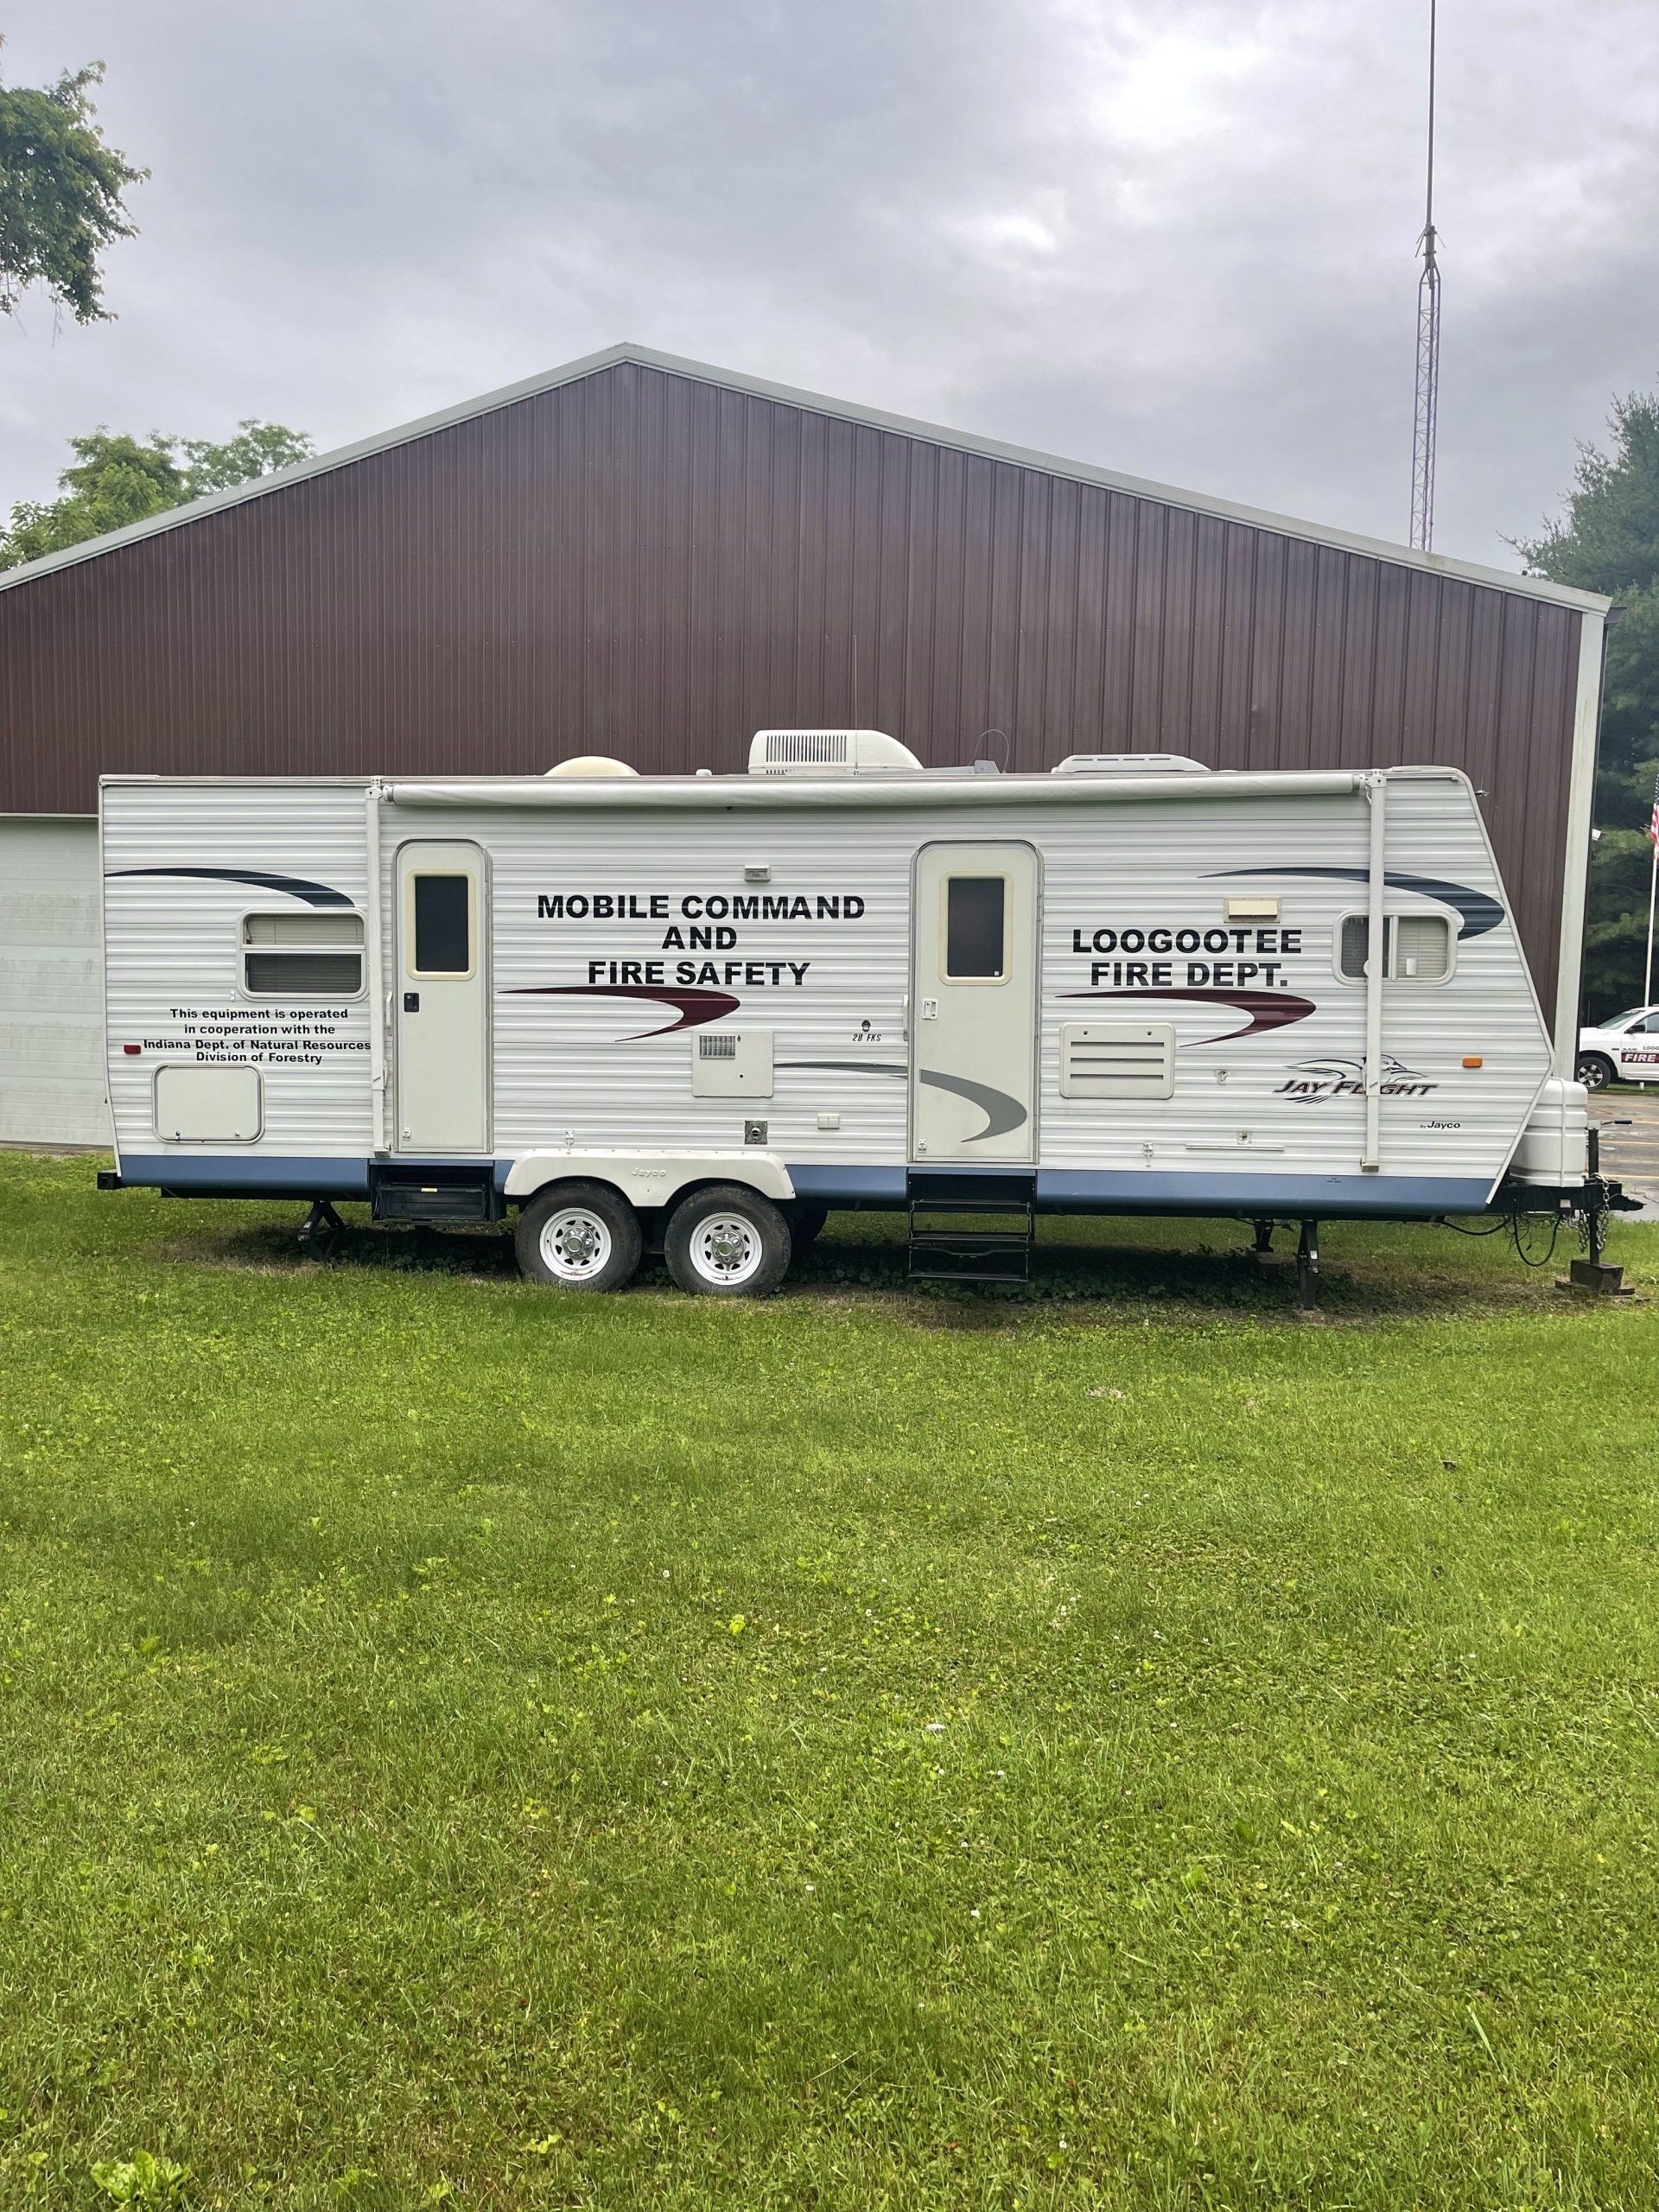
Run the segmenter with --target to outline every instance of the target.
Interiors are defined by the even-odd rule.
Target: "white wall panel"
[[[238,874],[283,876],[340,892],[361,914],[366,891],[364,785],[336,782],[257,784],[170,783],[159,779],[105,785],[104,845],[108,952],[109,1084],[118,1142],[124,1152],[152,1154],[171,1150],[156,1135],[154,1077],[162,1065],[245,1061],[262,1070],[264,1127],[257,1145],[225,1147],[226,1156],[365,1158],[371,1151],[369,1001],[365,990],[349,1001],[279,1001],[249,996],[241,988],[238,935],[245,914],[313,911],[298,893],[237,879]],[[197,1160],[215,1148],[196,1144],[186,1149]]]
[[[18,1144],[102,1146],[111,1141],[105,1087],[97,823],[91,817],[0,816],[0,1141]]]

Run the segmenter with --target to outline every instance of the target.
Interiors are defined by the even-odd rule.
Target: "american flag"
[[[1649,838],[1656,849],[1656,852],[1659,854],[1659,773],[1656,773],[1654,798],[1648,832]]]

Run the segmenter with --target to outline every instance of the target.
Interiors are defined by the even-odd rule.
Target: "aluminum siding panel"
[[[441,834],[475,838],[492,855],[496,1153],[504,1159],[550,1146],[741,1148],[746,1119],[766,1120],[768,1150],[803,1163],[898,1165],[907,1157],[906,1045],[911,868],[918,848],[934,839],[1027,837],[1044,857],[1045,881],[1039,1145],[1044,1167],[1175,1174],[1357,1174],[1363,1141],[1363,1100],[1302,1068],[1363,1057],[1364,989],[1337,980],[1334,944],[1342,915],[1363,908],[1363,885],[1312,877],[1229,877],[1230,869],[1366,865],[1367,807],[1357,795],[1022,808],[1019,805],[822,813],[805,806],[755,816],[656,814],[639,810],[386,809],[383,848],[387,887],[401,841]],[[1508,921],[1459,944],[1455,974],[1446,985],[1388,988],[1383,1047],[1404,1070],[1382,1107],[1382,1159],[1386,1176],[1497,1178],[1549,1066],[1542,1022]],[[1303,933],[1285,980],[1317,1010],[1287,1027],[1205,1043],[1234,1016],[1198,1002],[1080,1000],[1094,962],[1072,948],[1074,930],[1219,925],[1229,891],[1279,894],[1284,926]],[[609,961],[664,962],[664,986],[726,988],[740,1003],[711,1026],[771,1029],[778,1071],[770,1098],[694,1099],[690,1089],[698,1030],[674,1028],[671,1003],[604,995]],[[1059,1025],[1114,1017],[1173,1021],[1180,1044],[1176,1094],[1166,1103],[1059,1097]],[[1433,777],[1390,784],[1388,866],[1502,895],[1465,785]],[[663,945],[687,896],[846,896],[866,900],[860,920],[738,923],[735,946],[701,951]],[[538,918],[537,899],[572,894],[667,901],[658,920]],[[809,962],[805,982],[750,984],[724,976],[726,961]],[[1446,911],[1402,893],[1390,910]],[[769,866],[767,886],[745,884],[745,866]],[[841,1113],[838,1129],[817,1128],[822,1110]]]
[[[344,1004],[342,1019],[323,1020],[317,1003],[247,999],[239,988],[239,926],[245,913],[309,911],[297,897],[240,882],[148,871],[198,868],[286,874],[341,891],[361,914],[367,890],[364,789],[342,783],[253,785],[156,783],[106,786],[103,817],[109,1090],[118,1151],[129,1154],[175,1153],[184,1160],[276,1155],[364,1159],[372,1150],[368,1000],[365,993]],[[155,1135],[154,1084],[157,1068],[194,1061],[194,1035],[215,1039],[227,1021],[248,1030],[227,1055],[262,1068],[264,1122],[257,1143],[228,1147],[162,1144]]]

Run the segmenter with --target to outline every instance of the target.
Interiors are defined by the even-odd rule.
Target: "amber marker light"
[[[1465,1056],[1462,1060],[1462,1065],[1465,1069],[1479,1069],[1484,1064],[1482,1056]]]

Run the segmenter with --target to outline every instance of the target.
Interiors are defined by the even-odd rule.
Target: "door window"
[[[472,971],[470,877],[464,874],[417,874],[412,880],[414,957],[410,973],[421,976],[468,976]]]
[[[957,875],[946,878],[944,980],[953,982],[1002,982],[1007,979],[1007,880],[1003,875]]]

